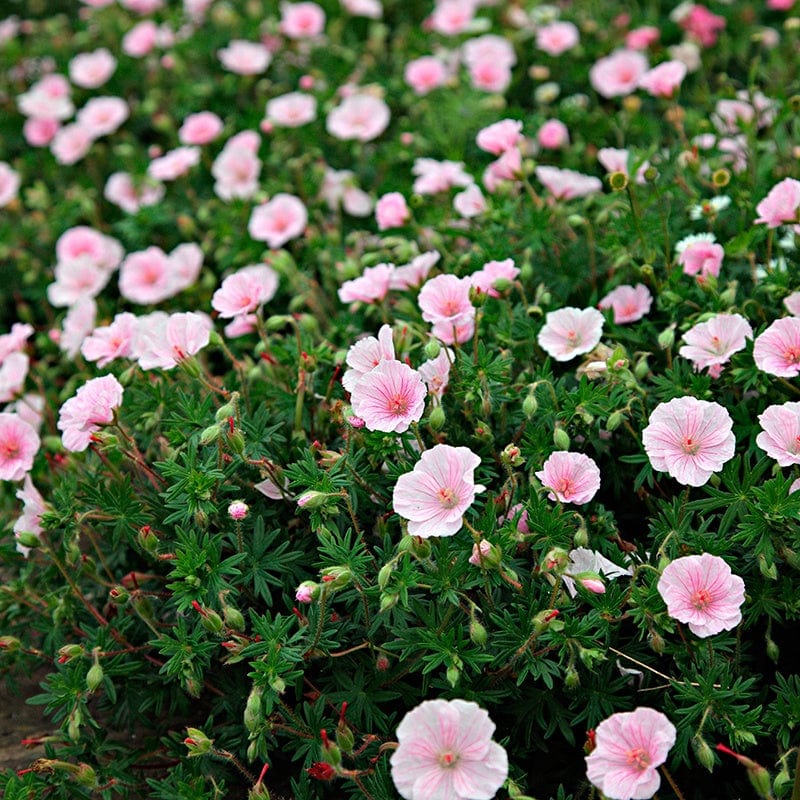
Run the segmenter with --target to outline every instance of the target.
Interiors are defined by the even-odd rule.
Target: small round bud
[[[613,431],[617,429],[625,420],[625,416],[623,412],[619,411],[614,411],[609,416],[606,422],[606,430]]]
[[[693,736],[691,742],[693,751],[698,762],[709,771],[713,771],[716,760],[714,753],[712,749],[699,733]]]
[[[485,646],[488,640],[488,633],[484,625],[482,624],[474,618],[471,618],[469,625],[469,636],[472,642],[481,647]]]
[[[239,521],[247,517],[249,510],[249,506],[241,500],[235,500],[228,507],[228,514],[231,519]]]
[[[574,666],[570,665],[566,670],[564,682],[566,688],[572,690],[580,686],[580,676]]]
[[[199,441],[201,445],[208,445],[218,440],[222,432],[222,429],[218,423],[213,425],[209,426],[202,431],[200,435]]]
[[[459,668],[455,665],[451,665],[446,671],[446,678],[451,687],[455,688],[459,681],[461,672]]]
[[[446,415],[442,405],[437,405],[432,409],[428,419],[428,423],[433,431],[440,431],[443,427],[446,421]]]
[[[89,692],[93,692],[97,690],[103,682],[104,674],[102,667],[99,663],[95,662],[88,671],[86,677],[86,684]]]
[[[628,186],[628,176],[624,173],[620,171],[617,171],[610,174],[608,177],[609,184],[612,190],[617,191],[624,191]]]
[[[441,345],[439,341],[435,339],[431,339],[425,344],[424,351],[426,358],[430,359],[434,359],[438,356],[441,351]]]
[[[536,413],[538,408],[538,402],[534,394],[530,393],[523,401],[522,408],[523,412],[528,420],[532,419]]]
[[[557,449],[566,451],[569,450],[570,444],[570,438],[566,431],[562,427],[558,427],[554,430],[553,437],[553,442]]]
[[[387,563],[381,567],[378,573],[377,580],[378,585],[381,590],[385,589],[391,577],[394,567],[392,563]]]

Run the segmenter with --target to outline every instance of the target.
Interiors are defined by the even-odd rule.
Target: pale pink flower
[[[755,339],[753,353],[756,366],[768,374],[788,378],[794,377],[800,374],[800,317],[787,317],[776,320],[761,334]]]
[[[411,217],[411,213],[408,207],[404,196],[399,192],[391,192],[380,197],[377,202],[375,208],[375,212],[378,229],[382,231],[392,228],[403,226]]]
[[[797,291],[784,298],[783,303],[786,308],[792,316],[800,317],[800,291]]]
[[[292,92],[273,98],[267,102],[265,112],[266,117],[273,125],[293,128],[302,126],[313,121],[317,115],[317,102],[315,96],[302,92]]]
[[[159,35],[158,27],[154,21],[150,20],[144,20],[133,27],[123,36],[121,44],[122,51],[127,55],[136,58],[140,58],[148,54],[153,50],[157,43]]]
[[[642,432],[642,442],[653,469],[667,473],[681,484],[692,486],[702,486],[733,457],[735,450],[735,439],[732,429],[732,420],[727,410],[719,404],[685,396],[658,405],[651,414],[648,425]]]
[[[691,3],[688,11],[677,20],[680,26],[703,47],[709,47],[715,44],[719,34],[726,26],[725,18],[714,14],[707,8],[699,4]]]
[[[402,433],[407,430],[411,423],[418,422],[422,416],[427,392],[421,375],[403,362],[384,359],[375,367],[360,378],[356,383],[351,394],[351,402],[354,413],[364,420],[367,429],[388,432]]]
[[[486,200],[480,188],[477,184],[473,184],[455,195],[453,199],[453,206],[456,212],[461,216],[468,219],[478,216],[487,210],[487,205]]]
[[[58,163],[64,165],[71,165],[79,161],[88,153],[94,138],[88,129],[77,123],[71,123],[59,129],[50,144],[50,150]]]
[[[33,466],[33,461],[40,445],[40,440],[39,436],[31,425],[24,421],[16,414],[4,412],[0,414],[0,480],[8,480],[15,481],[23,479]]]
[[[383,8],[381,4],[381,0],[341,0],[342,8],[348,13],[355,16],[361,16],[373,19],[378,19],[382,18]]]
[[[490,297],[499,297],[500,293],[495,287],[496,281],[503,281],[509,284],[513,283],[518,277],[520,270],[514,263],[512,259],[508,258],[502,261],[492,261],[485,263],[481,269],[468,276],[471,286],[477,289]]]
[[[157,368],[167,370],[173,368],[208,345],[213,324],[207,315],[196,312],[186,312],[157,317],[154,324],[143,329],[143,317],[139,323],[139,336],[134,346],[139,350],[138,359],[139,366],[145,370]]]
[[[473,62],[468,68],[472,86],[483,91],[498,93],[504,92],[511,83],[512,73],[510,68],[494,60],[486,59]]]
[[[74,106],[70,98],[71,88],[66,78],[59,74],[55,73],[45,76],[30,88],[30,91],[17,95],[17,105],[21,113],[27,117],[37,119],[58,120],[62,121],[72,116],[74,112]]]
[[[475,309],[470,300],[469,294],[471,285],[468,278],[459,278],[453,275],[439,275],[427,281],[423,286],[417,299],[424,320],[434,325],[433,335],[446,344],[461,343],[470,339],[474,331]]]
[[[488,190],[494,192],[497,188],[500,181],[515,181],[520,179],[523,175],[521,151],[517,148],[513,148],[506,151],[496,160],[489,165],[486,170],[483,177],[484,184]]]
[[[13,403],[6,407],[6,411],[15,413],[24,421],[30,424],[35,430],[39,431],[43,421],[45,404],[45,400],[43,396],[35,393],[25,393]]]
[[[111,423],[114,419],[114,412],[121,404],[123,396],[123,387],[112,374],[90,380],[79,388],[74,396],[69,399],[61,406],[57,426],[62,432],[62,442],[65,448],[73,453],[86,450],[92,440],[93,435],[104,425]]]
[[[127,358],[131,356],[134,338],[136,334],[138,321],[134,314],[124,312],[116,315],[110,325],[96,328],[91,335],[84,340],[81,346],[81,353],[88,361],[96,362],[99,367],[103,368],[116,358]]]
[[[136,304],[147,305],[161,302],[174,295],[172,280],[172,268],[167,254],[159,247],[151,246],[145,250],[132,253],[127,256],[121,265],[119,279],[119,290],[123,298]]]
[[[455,186],[464,187],[468,186],[474,182],[472,176],[465,172],[463,162],[439,161],[428,158],[417,158],[412,168],[412,174],[417,176],[413,186],[413,191],[418,194],[429,195],[447,191]]]
[[[47,286],[47,296],[50,303],[57,307],[73,306],[79,299],[96,297],[109,281],[110,273],[100,267],[88,256],[80,256],[75,259],[57,262],[54,270],[55,282]]]
[[[428,251],[413,258],[409,264],[395,267],[390,277],[389,288],[393,290],[404,290],[419,287],[426,279],[431,269],[440,259],[440,254],[435,251]]]
[[[800,478],[798,478],[790,485],[788,494],[792,494],[799,491],[800,491]]]
[[[724,248],[716,242],[714,234],[708,233],[688,236],[678,242],[675,249],[678,256],[678,264],[682,266],[685,274],[697,277],[699,282],[711,275],[715,277],[719,275],[724,254]]]
[[[597,309],[589,308],[583,310],[572,307],[568,307],[547,313],[544,327],[540,331],[537,337],[538,344],[552,357],[557,361],[567,361],[578,355],[590,352],[600,341],[604,319],[602,314]]]
[[[265,72],[271,61],[272,56],[268,48],[259,42],[251,42],[244,40],[232,40],[226,47],[219,50],[217,55],[223,67],[229,71],[241,75],[255,75]]]
[[[634,286],[622,285],[615,288],[599,301],[598,306],[601,310],[613,309],[613,316],[615,324],[623,324],[637,321],[647,314],[650,310],[653,298],[647,287],[641,283]]]
[[[768,456],[776,460],[780,466],[789,466],[793,464],[800,464],[800,402],[788,402],[781,405],[771,405],[758,417],[762,430],[756,438],[757,445],[766,452]]]
[[[587,175],[568,169],[562,169],[550,166],[538,166],[535,170],[536,177],[556,199],[565,200],[573,199],[602,191],[602,182],[596,177]]]
[[[119,0],[121,6],[129,10],[141,15],[153,13],[164,7],[164,0]]]
[[[295,601],[303,603],[310,603],[314,600],[313,585],[308,582],[304,582],[297,587],[295,594]]]
[[[624,568],[619,566],[605,557],[601,553],[585,548],[577,548],[569,552],[568,574],[563,574],[562,578],[564,585],[571,597],[575,597],[577,593],[576,580],[580,581],[581,573],[592,573],[608,580],[620,577],[630,577],[633,573],[632,568]]]
[[[23,488],[16,491],[16,499],[23,501],[23,510],[12,528],[17,538],[21,532],[32,533],[38,537],[43,531],[41,524],[41,515],[48,509],[44,499],[34,485],[28,473],[24,477]],[[16,549],[26,557],[31,549],[16,542]]]
[[[592,499],[600,487],[600,470],[592,459],[584,454],[561,451],[556,451],[550,455],[544,463],[542,470],[535,473],[543,485],[550,490],[549,499],[567,503],[584,504]]]
[[[136,214],[141,207],[155,205],[163,199],[165,192],[164,185],[150,179],[143,180],[137,185],[131,175],[125,172],[116,172],[109,176],[104,189],[104,196],[110,202],[116,205],[129,214]]]
[[[632,30],[627,33],[625,39],[625,47],[632,50],[645,50],[658,41],[660,37],[660,31],[657,27],[651,26],[643,26]]]
[[[549,149],[559,149],[569,144],[569,132],[566,125],[558,119],[549,119],[540,127],[536,134],[538,143],[542,148]]]
[[[719,314],[705,322],[697,324],[687,331],[682,337],[686,344],[680,348],[679,354],[693,362],[695,369],[700,370],[726,364],[734,353],[746,348],[746,339],[754,337],[752,328],[745,318],[738,314]]]
[[[703,638],[734,628],[743,620],[740,608],[745,599],[745,585],[741,578],[733,574],[728,564],[720,557],[705,553],[701,555],[686,556],[676,559],[666,566],[657,584],[658,591],[667,606],[668,616],[687,624],[692,633]]]
[[[441,60],[434,56],[424,56],[407,63],[404,72],[404,79],[417,95],[423,96],[445,84],[449,76],[447,65]]]
[[[27,341],[34,332],[34,328],[29,324],[24,324],[18,322],[13,324],[10,333],[0,335],[0,364],[2,364],[9,355],[23,350]]]
[[[800,181],[790,178],[786,178],[774,186],[763,200],[755,207],[759,216],[755,220],[756,224],[762,223],[773,229],[785,223],[798,223],[798,209],[800,209]]]
[[[118,240],[103,234],[87,226],[76,226],[65,231],[56,242],[55,249],[58,263],[85,258],[99,269],[105,272],[113,272],[119,265],[125,252]]]
[[[440,399],[449,382],[450,368],[455,359],[455,353],[449,348],[443,348],[435,358],[427,360],[420,365],[418,371],[422,376],[428,389],[428,393]]]
[[[0,208],[7,205],[17,197],[20,184],[20,177],[18,173],[10,167],[8,163],[4,162],[0,162]]]
[[[300,199],[292,195],[278,192],[269,202],[260,205],[253,209],[248,225],[248,232],[253,239],[267,242],[268,246],[273,249],[280,248],[287,242],[302,235],[306,227],[308,220],[306,207]]]
[[[462,60],[469,67],[485,62],[489,63],[493,62],[509,71],[518,62],[512,43],[504,37],[493,34],[487,34],[465,41],[461,48]]]
[[[523,122],[516,120],[504,119],[480,130],[477,135],[476,142],[479,148],[494,155],[500,156],[505,152],[518,146],[524,139],[522,132]]]
[[[377,338],[369,336],[359,340],[349,348],[346,358],[347,369],[342,378],[342,385],[351,395],[360,378],[380,364],[383,360],[395,360],[395,354],[391,327],[385,323],[380,329]]]
[[[83,296],[71,306],[63,322],[63,331],[59,332],[58,343],[60,350],[66,354],[69,359],[73,359],[77,356],[84,340],[95,329],[97,308],[95,300],[88,296]]]
[[[767,0],[766,5],[770,10],[786,11],[790,10],[793,6],[796,0]]]
[[[390,109],[383,100],[370,94],[362,93],[357,93],[347,97],[337,106],[330,111],[326,120],[326,129],[335,138],[343,140],[357,140],[363,142],[367,142],[376,138],[384,132],[390,121]]]
[[[671,60],[660,64],[644,73],[639,80],[639,87],[645,90],[654,96],[668,98],[673,96],[686,76],[687,68],[681,61]]]
[[[524,534],[530,533],[528,522],[529,514],[523,503],[517,503],[510,507],[507,514],[499,516],[497,520],[497,525],[501,526],[507,522],[513,524],[516,519],[515,525],[517,532]]]
[[[349,170],[333,170],[328,168],[325,173],[322,186],[319,193],[330,209],[335,210],[341,205],[348,214],[360,217],[368,216],[372,211],[373,205],[372,198],[356,186],[354,173]]]
[[[253,131],[244,131],[228,140],[212,164],[211,172],[215,179],[214,191],[217,196],[226,201],[234,199],[251,199],[259,189],[259,177],[263,165],[257,154],[260,138]]]
[[[181,146],[170,151],[163,155],[152,160],[148,166],[147,173],[151,178],[162,181],[172,181],[186,174],[191,168],[199,163],[201,152],[199,147],[193,146]]]
[[[472,800],[487,800],[494,797],[508,775],[508,761],[506,751],[491,738],[495,728],[487,712],[471,701],[438,699],[423,702],[404,717],[397,729],[396,735],[399,745],[390,758],[392,779],[399,794],[406,800]]]
[[[608,173],[620,172],[629,177],[630,173],[629,165],[631,156],[627,149],[617,148],[601,148],[597,153],[598,160]],[[649,161],[645,161],[637,168],[635,179],[637,184],[643,184],[647,181],[644,176],[645,171],[650,167]]]
[[[44,147],[50,144],[61,127],[61,123],[57,120],[53,119],[28,118],[23,125],[23,134],[27,143],[34,147]]]
[[[117,97],[93,97],[76,113],[76,122],[86,130],[93,139],[112,134],[126,121],[129,115],[129,108],[125,101]]]
[[[492,554],[493,546],[487,539],[481,539],[480,542],[474,543],[471,555],[468,559],[468,563],[478,567],[482,566],[487,558],[489,558]]]
[[[345,303],[358,302],[372,303],[381,301],[386,295],[390,287],[390,282],[395,269],[394,265],[387,263],[381,263],[371,267],[366,268],[360,277],[345,282],[338,290],[338,296],[341,302]]]
[[[579,30],[573,23],[566,21],[556,21],[539,27],[536,32],[536,47],[551,56],[556,57],[573,48],[579,43]]]
[[[0,361],[0,403],[5,403],[11,401],[21,392],[29,370],[29,356],[22,352],[12,352]]]
[[[477,4],[471,0],[438,0],[433,13],[425,23],[430,29],[438,33],[448,36],[455,36],[467,30],[473,20]]]
[[[659,766],[665,762],[670,749],[675,743],[676,729],[664,714],[648,707],[639,707],[631,712],[616,713],[599,723],[595,732],[595,749],[586,757],[587,779],[610,800],[645,800],[652,797],[660,786]]]
[[[326,19],[323,9],[317,4],[313,2],[300,2],[296,3],[282,2],[280,6],[281,12],[281,20],[279,26],[279,31],[289,38],[297,39],[317,37],[323,33]]]
[[[203,252],[199,245],[192,243],[186,243],[177,246],[168,256],[170,264],[171,276],[171,296],[193,286],[197,280],[201,271],[203,263]]]
[[[222,318],[230,318],[254,312],[275,296],[279,282],[278,275],[270,266],[259,264],[244,267],[226,278],[215,292],[212,298],[211,305]]]
[[[69,63],[69,74],[71,82],[83,88],[91,89],[98,88],[108,81],[116,69],[117,65],[117,60],[107,48],[99,48],[92,52],[82,53],[73,57]]]
[[[413,536],[454,536],[462,527],[462,517],[474,501],[476,494],[484,491],[486,487],[474,483],[474,471],[481,463],[480,457],[467,448],[439,444],[423,452],[411,472],[401,475],[396,482],[393,494],[393,509],[401,517],[408,520],[408,533]]]
[[[267,478],[255,484],[253,488],[268,498],[274,500],[282,500],[287,494],[289,487],[288,479],[284,479],[282,488],[275,483],[271,478]]]
[[[623,96],[632,93],[637,87],[641,78],[648,69],[648,62],[646,58],[641,52],[632,50],[622,49],[595,62],[591,68],[589,74],[591,86],[602,96],[608,98]]]
[[[179,141],[184,145],[202,145],[207,144],[215,140],[223,130],[224,124],[218,115],[209,111],[204,111],[192,114],[185,118],[178,132]]]

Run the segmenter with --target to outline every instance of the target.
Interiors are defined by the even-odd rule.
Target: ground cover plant
[[[798,799],[800,694],[794,638],[800,606],[800,278],[796,242],[800,227],[800,19],[791,0],[697,4],[441,0],[85,0],[81,3],[17,3],[0,23],[0,514],[0,666],[7,681],[44,668],[38,703],[51,724],[27,768],[0,772],[5,798],[356,798],[426,800],[761,797]]]

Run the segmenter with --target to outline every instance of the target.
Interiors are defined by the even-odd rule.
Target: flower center
[[[642,772],[650,766],[650,755],[642,748],[634,748],[626,752],[627,760],[627,764],[633,766]]]
[[[393,415],[400,416],[406,414],[408,410],[408,401],[406,397],[397,394],[390,397],[387,402],[387,410]]]
[[[20,449],[19,442],[11,440],[12,441],[6,441],[0,444],[0,454],[6,459],[12,459],[18,456]]]
[[[573,482],[568,478],[562,478],[555,487],[556,493],[564,497],[565,501],[569,499],[573,493]]]
[[[439,755],[438,759],[440,766],[450,769],[455,767],[459,760],[459,756],[457,754],[447,751]]]
[[[569,330],[566,334],[566,338],[569,344],[573,346],[578,345],[581,339],[580,335],[574,330]]]
[[[784,358],[788,364],[796,364],[800,363],[800,345],[796,346],[790,346],[784,353]]]
[[[704,588],[698,588],[691,596],[691,602],[694,607],[699,610],[706,610],[711,605],[712,597],[708,589]]]
[[[455,507],[458,503],[458,498],[453,488],[446,487],[438,489],[437,496],[439,502],[442,507],[450,509]]]
[[[684,453],[688,455],[695,455],[699,451],[700,447],[700,443],[694,439],[690,436],[684,437],[681,447]]]

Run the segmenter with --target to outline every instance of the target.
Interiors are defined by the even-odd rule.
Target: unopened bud
[[[775,663],[779,661],[780,651],[778,646],[772,638],[767,638],[766,643],[766,652],[769,658]]]
[[[455,688],[459,681],[461,672],[457,666],[453,664],[446,669],[446,678],[451,687]]]
[[[439,354],[441,350],[440,342],[436,339],[430,339],[426,344],[424,348],[424,353],[427,359],[435,359]]]
[[[768,770],[759,764],[755,764],[753,768],[749,768],[747,772],[751,784],[758,795],[762,800],[772,800],[771,787],[771,780]]]
[[[230,401],[222,405],[215,413],[215,420],[219,423],[227,422],[229,418],[235,417],[236,413],[236,406],[234,402]]]
[[[249,695],[245,707],[243,720],[246,728],[251,733],[256,732],[264,720],[262,702],[263,689],[258,686],[254,686]]]
[[[223,621],[219,614],[212,609],[206,609],[204,613],[201,614],[201,625],[208,631],[212,633],[220,633],[224,626]]]
[[[245,622],[243,614],[235,607],[228,605],[223,605],[223,618],[226,626],[230,629],[239,632],[243,631],[245,627]]]
[[[40,538],[35,533],[28,531],[22,531],[16,534],[16,541],[23,547],[31,549],[35,549],[41,545]]]
[[[606,430],[613,431],[617,429],[625,420],[625,415],[620,411],[614,411],[609,416],[606,422]]]
[[[89,692],[93,692],[97,690],[103,682],[104,674],[102,667],[99,663],[95,662],[88,671],[86,677],[86,684]]]
[[[331,589],[336,589],[343,588],[350,584],[352,580],[352,575],[349,569],[343,566],[335,566],[326,568],[321,571],[322,579],[323,584],[328,586]]]
[[[85,650],[81,645],[75,644],[67,644],[58,649],[58,653],[57,662],[63,664],[68,663],[76,658],[81,657],[85,655]]]
[[[663,350],[671,348],[674,344],[675,338],[675,326],[672,325],[660,333],[657,338],[659,347]]]
[[[713,771],[716,760],[712,749],[699,733],[694,735],[691,741],[692,747],[698,762],[709,771]]]
[[[326,731],[321,731],[322,743],[322,757],[324,762],[336,768],[342,763],[342,755],[339,746],[333,742],[331,742],[327,735]]]
[[[236,429],[232,432],[229,431],[226,435],[226,440],[232,452],[238,455],[242,455],[244,451],[245,443],[244,435],[240,429]]]
[[[557,449],[565,451],[569,449],[570,445],[570,438],[566,431],[561,426],[554,429],[553,438],[553,442]]]
[[[521,455],[521,451],[518,445],[511,443],[505,447],[501,454],[501,459],[507,464],[514,467],[518,467],[524,465],[524,460]]]
[[[569,665],[566,670],[564,682],[566,688],[572,690],[580,686],[580,677],[578,672],[573,665]]]
[[[381,590],[385,589],[391,577],[394,567],[392,563],[387,563],[378,571],[377,581],[378,585]]]
[[[158,548],[158,539],[149,526],[144,526],[138,532],[137,537],[139,545],[147,552],[154,554]]]
[[[606,588],[602,580],[598,574],[589,572],[585,572],[573,577],[581,587],[594,594],[605,594]]]
[[[488,640],[488,634],[487,630],[483,624],[473,617],[470,621],[469,626],[469,636],[472,642],[481,647],[485,646]]]
[[[202,730],[196,728],[188,727],[187,732],[188,736],[183,740],[189,751],[187,756],[191,757],[195,757],[204,755],[210,752],[213,746],[213,741],[206,736]]]
[[[564,548],[551,548],[544,557],[541,563],[541,570],[546,571],[561,573],[566,569],[569,563],[569,554]]]
[[[774,562],[768,562],[765,553],[759,553],[757,560],[760,572],[766,578],[770,580],[777,580],[777,568]]]
[[[301,494],[297,499],[297,507],[313,509],[322,507],[327,503],[330,496],[328,493],[313,490],[309,490]]]
[[[530,393],[523,401],[522,408],[523,412],[528,420],[532,419],[536,413],[538,408],[538,402],[534,394]]]
[[[15,637],[5,635],[7,636],[0,636],[0,651],[9,652],[14,652],[20,649],[21,645],[20,640]]]
[[[431,553],[431,545],[428,540],[419,536],[411,537],[410,552],[417,558],[423,560],[428,558]]]
[[[437,405],[432,409],[428,419],[428,423],[433,431],[438,431],[442,429],[446,421],[446,415],[442,405]]]
[[[663,637],[655,631],[652,630],[648,638],[648,643],[651,649],[659,655],[664,653],[665,643]]]
[[[478,308],[484,305],[489,295],[476,286],[471,286],[469,289],[469,298],[470,302],[474,307]]]
[[[351,753],[354,747],[355,741],[355,737],[353,732],[347,724],[342,719],[337,726],[336,731],[336,743],[343,753]]]
[[[83,762],[78,765],[78,769],[73,774],[74,780],[80,785],[89,788],[94,788],[97,784],[96,772],[91,766]]]
[[[399,596],[396,594],[392,594],[385,592],[381,592],[380,599],[379,612],[384,612],[389,610],[397,604],[399,600]]]

